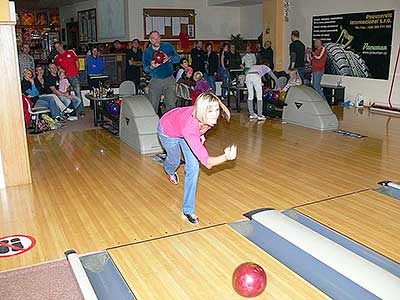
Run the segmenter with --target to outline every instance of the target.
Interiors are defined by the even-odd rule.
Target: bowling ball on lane
[[[280,99],[279,98],[280,92],[276,90],[277,91],[273,91],[272,98],[272,99],[276,101]]]
[[[259,265],[255,263],[250,262],[246,262],[238,266],[235,270],[232,277],[232,285],[234,289],[240,296],[245,297],[255,297],[261,294],[265,290],[267,283],[267,276],[263,268]]]

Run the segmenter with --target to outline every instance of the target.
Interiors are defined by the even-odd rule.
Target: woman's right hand
[[[231,146],[224,149],[225,156],[226,160],[232,160],[236,159],[237,153],[237,146],[235,145],[231,145]]]

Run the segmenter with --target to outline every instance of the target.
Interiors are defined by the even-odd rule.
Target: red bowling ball
[[[276,90],[274,91],[272,96],[273,100],[279,100],[279,98],[280,92]]]
[[[267,284],[267,276],[263,268],[259,265],[255,263],[250,262],[246,262],[238,266],[235,270],[233,274],[232,280],[232,284],[234,289],[240,296],[245,297],[255,297],[259,295],[264,291]]]
[[[155,63],[160,64],[164,62],[165,56],[164,52],[160,51],[156,51],[153,56],[153,61],[154,59]]]

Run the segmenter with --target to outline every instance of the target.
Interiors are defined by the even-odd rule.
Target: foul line
[[[208,226],[181,232],[176,233],[164,236],[154,237],[156,238],[147,239],[139,241],[129,243],[112,247],[106,248],[106,251],[112,250],[116,249],[133,245],[135,245],[148,242],[155,241],[168,238],[177,236],[189,233],[191,233],[199,231],[217,227],[222,226],[228,224],[226,223],[218,223],[220,224],[216,224]]]
[[[347,193],[346,194],[338,195],[323,199],[307,203],[299,205],[292,207],[292,209],[294,209],[311,205],[327,201],[344,197],[355,194],[363,192],[370,190],[370,188],[365,188],[367,189],[364,189]]]

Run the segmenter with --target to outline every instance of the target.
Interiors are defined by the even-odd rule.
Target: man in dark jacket
[[[202,48],[202,42],[200,41],[196,41],[195,44],[195,48],[192,49],[191,52],[192,65],[194,72],[199,71],[201,71],[204,75],[205,71],[205,61],[207,60],[205,51]]]
[[[271,41],[266,41],[265,43],[265,47],[263,48],[261,48],[260,55],[261,60],[265,60],[267,61],[267,65],[269,66],[271,70],[275,70],[274,69],[273,50],[271,46],[272,45]]]
[[[305,56],[305,46],[299,39],[299,35],[300,35],[298,30],[294,30],[291,34],[291,38],[292,42],[289,47],[290,59],[290,65],[289,69],[297,69],[298,73],[304,83],[304,78]]]
[[[208,43],[206,47],[206,52],[207,50],[206,57],[207,57],[206,64],[206,79],[211,88],[214,93],[216,92],[216,77],[218,70],[219,65],[218,60],[218,56],[216,52],[212,51],[212,44]]]

